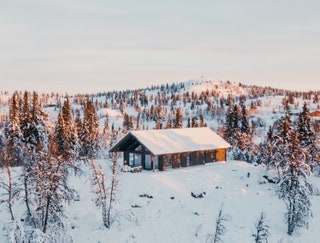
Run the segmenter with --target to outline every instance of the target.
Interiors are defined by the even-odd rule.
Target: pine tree
[[[112,165],[112,173],[111,184],[109,188],[109,200],[107,210],[107,217],[106,215],[107,223],[107,228],[110,228],[112,220],[112,216],[111,213],[113,206],[114,203],[117,197],[117,193],[118,185],[119,182],[117,177],[118,169],[118,164],[117,162],[118,158],[118,154],[116,151],[114,154],[113,152],[112,160],[113,164]]]
[[[58,152],[63,158],[68,160],[69,159],[76,158],[78,155],[80,148],[80,146],[78,142],[78,138],[76,129],[73,123],[73,121],[71,111],[71,106],[68,98],[67,98],[63,105],[62,109],[59,113],[58,116],[58,120],[56,126],[54,137],[56,139],[58,146]]]
[[[231,116],[232,122],[232,128],[235,130],[240,130],[240,124],[241,118],[241,114],[239,105],[235,104],[234,103],[232,114],[232,118]]]
[[[94,157],[99,149],[100,144],[100,140],[99,135],[100,134],[99,127],[99,122],[98,117],[96,113],[95,107],[92,101],[88,100],[85,105],[83,122],[82,131],[82,136],[81,140],[82,144],[82,155],[85,156],[89,156],[89,159],[90,158]]]
[[[255,233],[251,235],[254,237],[254,242],[257,243],[266,243],[268,242],[268,238],[270,235],[269,231],[269,227],[266,223],[266,217],[264,213],[262,212],[255,225]]]
[[[187,123],[187,128],[190,128],[191,127],[190,118],[188,116]]]
[[[298,125],[297,129],[299,134],[299,140],[301,145],[303,146],[307,146],[311,144],[314,141],[313,136],[313,132],[311,128],[311,119],[309,109],[306,103],[304,103],[302,111],[299,115],[298,118]]]
[[[311,174],[310,168],[305,162],[305,154],[300,150],[292,145],[291,149],[291,153],[290,160],[286,167],[283,169],[283,173],[279,185],[279,195],[285,202],[287,209],[285,216],[288,228],[287,233],[291,236],[295,230],[300,227],[308,227],[308,219],[312,216],[311,207],[311,203],[310,196],[312,192],[312,187],[307,180],[307,176]]]
[[[227,215],[223,213],[223,207],[221,207],[218,213],[218,215],[216,221],[215,231],[212,238],[211,242],[216,243],[223,242],[222,238],[221,237],[225,234],[226,230],[226,228],[224,224],[227,220],[228,222],[228,217]]]
[[[197,123],[198,118],[194,116],[193,118],[192,116],[191,122],[191,126],[192,128],[197,127],[199,126],[198,121]]]
[[[199,126],[201,127],[205,127],[206,125],[204,121],[204,117],[201,113],[199,116]]]
[[[174,123],[174,128],[181,128],[183,127],[182,120],[182,114],[183,116],[182,111],[183,110],[179,107],[176,111],[176,117]]]
[[[0,146],[0,165],[4,167],[5,167],[7,175],[8,180],[9,181],[5,182],[1,180],[3,178],[0,178],[0,188],[4,189],[5,193],[8,197],[7,200],[2,200],[1,198],[0,202],[7,202],[9,211],[10,212],[11,220],[14,221],[15,219],[13,206],[14,200],[14,191],[17,191],[15,183],[13,182],[11,170],[11,166],[12,156],[11,157],[9,150],[8,152],[8,147],[6,148],[2,146],[1,148]]]
[[[141,113],[139,112],[137,116],[137,119],[136,130],[140,130],[141,128]]]
[[[248,134],[250,130],[249,125],[247,110],[244,102],[243,104],[242,102],[241,107],[241,123],[240,130],[243,134],[244,133]]]
[[[229,106],[226,113],[226,116],[224,130],[224,137],[230,144],[231,140],[232,134],[234,130],[233,126],[232,109],[233,109],[232,106]]]
[[[37,93],[33,91],[32,102],[28,102],[28,95],[26,92],[24,96],[23,107],[23,120],[22,127],[24,143],[33,150],[40,152],[46,152],[48,148],[48,133],[46,123],[48,115],[42,111]],[[29,108],[26,107],[29,106]]]
[[[20,165],[23,163],[24,150],[23,145],[23,138],[22,133],[20,129],[20,119],[19,106],[17,101],[19,97],[17,92],[15,92],[12,97],[11,99],[10,110],[10,120],[8,125],[6,129],[7,145],[7,151],[11,160],[11,166]]]

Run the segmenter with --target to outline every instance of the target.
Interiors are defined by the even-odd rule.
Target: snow
[[[314,216],[310,221],[309,229],[301,229],[291,237],[286,234],[287,228],[284,220],[285,206],[283,201],[278,198],[275,191],[277,186],[269,183],[262,177],[266,172],[265,168],[238,161],[229,161],[225,163],[213,163],[159,172],[144,171],[140,173],[119,173],[119,188],[118,199],[112,212],[114,221],[110,229],[103,228],[101,210],[96,207],[94,201],[95,196],[92,192],[90,186],[90,178],[91,172],[88,167],[82,166],[84,173],[80,176],[73,176],[70,180],[71,186],[79,192],[80,200],[65,206],[66,214],[66,233],[70,235],[74,242],[169,242],[206,242],[209,236],[214,231],[215,221],[219,210],[223,204],[224,213],[229,215],[230,220],[225,224],[227,231],[221,238],[226,242],[253,242],[252,234],[256,220],[262,211],[265,212],[271,235],[268,242],[319,242],[320,234],[318,227],[320,223],[320,198],[318,194],[312,196],[312,211]],[[258,97],[263,104],[251,112],[251,121],[260,119],[264,124],[258,127],[255,136],[257,142],[264,137],[268,127],[277,119],[283,115],[282,104],[283,96]],[[228,94],[239,95],[246,94],[247,90],[240,87],[233,83],[229,83],[202,78],[188,82],[185,89],[179,90],[180,94],[186,91],[200,93],[207,90],[215,90],[226,98]],[[10,227],[11,222],[6,203],[2,202],[0,206],[0,242],[9,242],[6,229]],[[161,137],[140,134],[139,139],[149,139],[151,144],[158,147],[166,147],[172,151],[184,149],[171,135],[171,145]],[[106,108],[97,110],[103,128],[105,115],[108,114],[110,126],[113,122],[116,128],[122,126],[123,116],[117,107],[115,110]],[[179,100],[177,104],[184,108],[184,117],[196,116],[199,110],[205,111],[207,104],[197,105],[197,109],[191,110],[188,102],[185,108]],[[204,113],[208,127],[217,127],[223,123],[223,119]],[[9,110],[7,106],[8,99],[11,95],[1,94],[2,103],[0,110],[1,115],[9,115]],[[192,140],[185,146],[190,146],[196,143],[203,146],[209,143],[200,134],[196,133],[189,137],[196,137],[197,141]],[[24,206],[23,201],[14,201],[15,216],[23,218]],[[95,162],[104,164],[108,186],[110,182],[110,161],[106,159]],[[304,100],[297,97],[291,111],[296,114],[300,111]],[[51,108],[44,108],[51,118],[55,118],[59,109]],[[310,180],[314,185],[317,192],[319,192],[320,178],[312,176]],[[127,105],[125,112],[136,117],[138,113],[133,107]],[[307,101],[311,111],[319,109],[319,104],[315,104],[311,101]],[[155,128],[155,122],[151,120],[143,123],[146,128]],[[190,196],[191,192],[197,194],[206,193],[202,199],[196,199]],[[19,180],[19,168],[12,168],[14,179]],[[7,199],[0,187],[0,202]],[[158,90],[146,91],[146,94],[156,96]],[[5,173],[0,170],[0,179],[5,180]],[[247,99],[247,106],[252,102],[258,99]],[[149,99],[149,107],[156,104]],[[152,198],[138,196],[145,194],[152,196]],[[139,131],[134,131],[135,136],[139,137]],[[98,99],[105,102],[105,96]],[[170,109],[168,104],[164,109]]]
[[[246,93],[244,89],[240,87],[239,86],[239,85],[232,82],[224,82],[220,80],[216,80],[205,77],[201,77],[200,79],[193,79],[185,83],[190,86],[190,92],[194,92],[198,94],[199,94],[204,91],[209,91],[209,92],[213,91],[218,92],[221,96],[228,97],[228,95],[234,95],[238,96],[242,95]]]
[[[314,216],[310,221],[309,230],[301,229],[291,237],[286,234],[286,224],[284,220],[285,206],[275,193],[276,185],[268,183],[262,176],[266,173],[266,168],[238,161],[221,162],[170,170],[163,172],[156,172],[144,171],[140,173],[129,173],[119,172],[118,196],[113,212],[113,222],[110,229],[103,228],[101,210],[95,206],[94,200],[95,196],[92,192],[90,186],[90,179],[91,171],[88,166],[82,166],[83,175],[73,175],[70,181],[71,186],[79,192],[80,199],[66,206],[66,232],[76,243],[95,242],[139,242],[143,243],[156,242],[207,242],[208,237],[214,232],[215,222],[219,210],[223,205],[223,212],[228,215],[229,220],[225,224],[227,231],[221,238],[226,242],[252,242],[255,223],[261,212],[265,212],[271,235],[268,242],[318,242],[320,235],[318,228],[320,221],[320,211],[318,206],[320,202],[320,198],[317,194],[312,197],[313,204],[312,208]],[[8,242],[5,229],[10,221],[8,211],[4,202],[0,206],[0,236],[1,242]],[[101,160],[95,162],[104,164],[108,186],[111,178],[110,161]],[[15,215],[22,215],[23,203],[15,202]],[[319,189],[320,181],[319,177],[311,177],[312,182]],[[191,193],[199,194],[205,192],[204,198],[192,198]],[[13,173],[17,176],[19,169],[13,169]],[[141,197],[146,194],[150,197]]]
[[[317,229],[320,213],[316,206],[320,201],[318,196],[313,198],[314,202],[314,220],[311,220],[309,231],[303,229],[291,237],[287,236],[284,218],[285,207],[283,201],[279,199],[275,192],[275,185],[266,183],[262,176],[265,172],[265,168],[246,163],[246,162],[233,161],[225,163],[214,163],[163,172],[120,173],[119,178],[120,182],[117,202],[114,211],[114,221],[110,229],[103,229],[100,210],[95,207],[90,193],[87,176],[83,175],[80,179],[74,177],[73,184],[80,192],[81,201],[72,203],[68,209],[68,218],[75,229],[69,228],[68,232],[73,238],[74,242],[169,242],[206,242],[209,236],[214,230],[216,217],[222,205],[225,214],[229,215],[229,221],[225,223],[227,230],[226,234],[221,237],[226,242],[252,242],[251,234],[254,230],[254,225],[261,212],[265,212],[271,235],[268,242],[312,242],[317,242],[320,236]],[[198,199],[191,197],[191,192],[197,194],[205,192],[204,198]],[[153,198],[138,196],[145,194]],[[314,179],[319,185],[319,178]]]
[[[147,148],[153,155],[170,154],[183,152],[196,151],[200,151],[216,149],[223,148],[229,148],[230,146],[225,140],[209,128],[205,127],[200,128],[185,128],[175,129],[153,130],[148,130],[132,131],[113,146],[113,148],[125,140],[132,134],[140,143],[144,144]]]

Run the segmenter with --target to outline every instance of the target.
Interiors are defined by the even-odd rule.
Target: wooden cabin
[[[134,167],[142,166],[143,169],[149,170],[153,170],[157,169],[163,171],[169,168],[177,168],[227,160],[227,148],[232,147],[225,140],[209,128],[205,127],[199,128],[187,128],[175,129],[153,130],[147,130],[131,131],[113,145],[109,152],[114,152],[116,151],[123,152],[123,164]]]
[[[320,133],[320,111],[318,110],[311,112],[310,115],[312,119],[312,121],[314,128],[315,132],[318,134]]]

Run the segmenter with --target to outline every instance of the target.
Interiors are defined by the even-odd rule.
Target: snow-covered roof
[[[225,140],[209,128],[205,127],[200,128],[189,128],[154,130],[147,130],[131,131],[127,134],[114,145],[110,150],[111,152],[120,147],[120,152],[123,145],[132,142],[136,139],[148,149],[153,155],[170,154],[195,151],[213,150],[221,148],[227,148],[232,147]]]
[[[311,112],[310,115],[313,117],[320,117],[320,111],[316,110],[318,111]]]

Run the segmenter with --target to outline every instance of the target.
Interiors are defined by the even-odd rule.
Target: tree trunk
[[[108,220],[107,219],[107,211],[106,202],[106,198],[104,198],[102,202],[102,213],[103,223],[106,228],[109,228]]]
[[[9,192],[8,190],[9,198],[9,210],[11,215],[11,219],[14,221],[15,217],[14,219],[13,208],[13,192],[12,181],[11,170],[10,163],[8,160],[7,165],[7,170],[9,182]]]
[[[51,200],[50,199],[52,198],[48,197],[47,196],[47,201],[46,208],[45,217],[43,225],[43,233],[46,233],[48,220],[49,212],[50,202]]]
[[[24,176],[24,184],[25,198],[25,202],[27,210],[27,215],[28,219],[31,218],[31,212],[29,204],[29,198],[28,187],[27,180],[27,176]],[[34,222],[33,223],[34,225]]]

